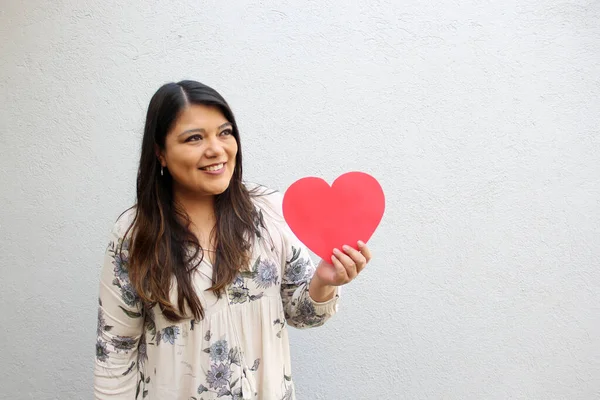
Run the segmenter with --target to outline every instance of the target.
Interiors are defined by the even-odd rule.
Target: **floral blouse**
[[[131,284],[127,273],[129,240],[124,235],[133,217],[133,211],[128,211],[116,223],[112,231],[101,271],[94,380],[95,399],[195,400],[230,399],[294,400],[295,396],[291,367],[287,325],[302,328],[319,327],[336,312],[339,292],[329,301],[320,304],[311,299],[308,288],[315,269],[307,250],[293,235],[282,216],[282,195],[275,193],[254,198],[259,217],[250,268],[240,273],[220,298],[211,291],[206,291],[212,284],[212,265],[204,259],[193,273],[193,283],[205,312],[203,320],[186,319],[174,324],[163,316],[158,305],[151,309],[143,306]],[[171,301],[176,304],[177,287],[171,287]],[[118,254],[122,244],[123,255]]]

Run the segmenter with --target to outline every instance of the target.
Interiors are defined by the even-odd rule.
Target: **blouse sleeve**
[[[310,297],[309,290],[310,282],[315,272],[315,266],[312,261],[305,246],[292,235],[284,239],[284,244],[286,251],[286,257],[281,286],[281,294],[285,316],[288,324],[300,329],[321,326],[337,312],[337,308],[339,296],[339,287],[336,287],[336,291],[333,298],[325,302],[316,302]]]
[[[270,206],[273,212],[269,212],[282,237],[282,270],[281,295],[285,317],[288,324],[300,329],[321,326],[337,312],[340,288],[337,287],[333,298],[325,302],[316,302],[309,296],[309,286],[316,269],[307,249],[295,236],[285,221],[282,210],[283,195],[277,192],[268,195]]]
[[[143,322],[141,302],[130,282],[127,270],[129,241],[124,239],[119,233],[118,222],[112,232],[108,246],[105,253],[100,279],[96,353],[94,373],[94,389],[95,399],[132,399],[136,398],[137,372],[137,347],[143,328]],[[119,251],[122,245],[122,255]]]

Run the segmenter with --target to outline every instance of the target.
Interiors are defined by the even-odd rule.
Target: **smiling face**
[[[159,157],[161,165],[169,172],[173,180],[173,193],[198,196],[214,196],[222,193],[228,188],[236,166],[236,157],[238,149],[238,145],[233,133],[233,127],[218,108],[212,106],[192,104],[181,111],[166,137],[164,149],[159,150]]]

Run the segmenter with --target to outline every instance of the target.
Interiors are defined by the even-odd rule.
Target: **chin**
[[[206,192],[210,193],[212,195],[219,195],[224,193],[229,187],[229,182],[228,184],[221,186],[216,187],[206,188]]]
[[[227,188],[222,189],[224,190],[215,190],[211,192],[211,194],[217,196],[215,195],[220,195],[224,193],[227,189]]]

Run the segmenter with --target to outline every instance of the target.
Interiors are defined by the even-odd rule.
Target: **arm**
[[[105,254],[100,279],[96,356],[94,374],[94,391],[95,399],[129,399],[133,400],[136,396],[137,374],[137,347],[143,328],[143,322],[141,302],[131,284],[127,273],[128,251],[128,240],[123,245],[123,258],[119,253],[119,249],[123,240],[118,233],[115,226],[111,235],[111,239]]]
[[[343,252],[335,248],[330,264],[322,260],[316,270],[309,257],[306,248],[294,239],[291,246],[291,258],[286,259],[282,283],[282,295],[286,317],[291,325],[298,327],[320,326],[337,311],[337,301],[339,297],[339,287],[352,281],[365,267],[371,258],[370,251],[364,243],[359,241],[357,244],[359,251],[344,245]],[[304,274],[304,278],[299,277]]]
[[[318,282],[318,278],[315,274],[316,269],[304,245],[295,239],[292,239],[292,235],[285,235],[284,244],[287,250],[281,285],[281,294],[285,316],[288,324],[297,328],[305,328],[321,326],[336,313],[339,294],[339,287],[323,286]]]

